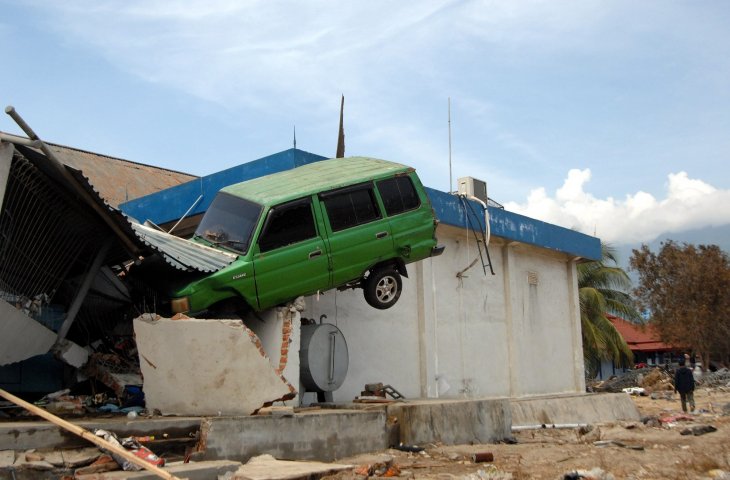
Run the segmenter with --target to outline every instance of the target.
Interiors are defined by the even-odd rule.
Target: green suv
[[[237,260],[215,273],[197,279],[173,292],[171,306],[174,312],[193,314],[239,312],[249,309],[260,311],[298,297],[334,288],[363,288],[366,301],[375,308],[386,309],[395,304],[401,293],[401,276],[407,276],[405,264],[443,253],[444,247],[438,246],[435,236],[436,221],[430,202],[414,169],[404,165],[371,158],[352,157],[325,160],[226,187],[218,193],[197,228],[193,241],[238,254]]]

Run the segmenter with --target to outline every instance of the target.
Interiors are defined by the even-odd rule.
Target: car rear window
[[[410,177],[406,176],[399,176],[377,182],[378,189],[382,198],[387,215],[390,216],[420,207],[420,200]]]

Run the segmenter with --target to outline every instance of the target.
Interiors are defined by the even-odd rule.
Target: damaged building
[[[123,375],[140,367],[146,379],[157,378],[148,388],[148,399],[165,414],[219,414],[214,405],[192,408],[199,401],[191,391],[184,407],[171,403],[169,389],[181,389],[185,382],[166,384],[160,369],[181,370],[184,358],[166,362],[137,353],[137,347],[152,352],[192,352],[192,345],[208,339],[197,364],[202,369],[206,395],[216,389],[216,367],[226,360],[205,358],[222,341],[209,322],[210,336],[190,335],[191,329],[206,328],[205,323],[157,320],[156,313],[163,313],[157,291],[127,273],[142,259],[157,257],[164,276],[216,271],[231,262],[233,255],[210,248],[195,248],[159,229],[184,237],[191,235],[218,190],[228,185],[326,159],[298,149],[290,149],[201,178],[56,145],[43,145],[37,140],[3,134],[0,146],[0,183],[2,187],[0,306],[3,310],[0,384],[9,391],[48,392],[92,375],[118,391],[136,380]],[[264,354],[279,385],[267,400],[289,399],[296,405],[328,400],[347,403],[362,394],[365,385],[383,383],[405,398],[525,397],[585,391],[576,269],[577,262],[600,258],[599,239],[509,212],[494,203],[486,210],[486,186],[476,200],[428,188],[427,192],[438,219],[437,237],[447,247],[443,255],[409,265],[402,297],[390,310],[374,310],[353,290],[329,290],[265,312],[251,314],[234,325],[257,355]],[[473,179],[466,179],[466,190],[484,185]],[[137,343],[133,340],[132,321],[137,317]],[[227,413],[251,413],[251,405]]]

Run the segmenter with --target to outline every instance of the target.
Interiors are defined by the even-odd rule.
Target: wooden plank
[[[166,480],[181,480],[168,472],[136,456],[122,447],[115,445],[85,429],[60,418],[1,389],[0,390],[0,396],[20,406],[54,424],[69,431],[106,450],[112,452]]]

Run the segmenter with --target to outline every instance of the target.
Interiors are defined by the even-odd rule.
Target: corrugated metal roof
[[[363,157],[350,157],[325,160],[309,164],[285,171],[250,180],[227,187],[221,190],[234,195],[240,196],[261,204],[270,205],[276,204],[305,195],[310,195],[315,193],[384,177],[397,173],[413,171],[413,167],[378,159]]]
[[[48,167],[47,162],[38,161],[46,158],[43,154],[27,147],[17,146],[16,150],[26,158],[33,162],[62,187],[74,192],[78,189],[83,189],[88,193],[92,201],[100,207],[98,211],[106,217],[105,222],[111,227],[116,227],[118,236],[122,242],[139,248],[140,253],[150,254],[155,252],[161,255],[167,263],[177,269],[185,271],[215,272],[228,265],[238,257],[234,254],[197,244],[190,241],[133,222],[119,210],[110,205],[99,193],[84,172],[68,166],[65,167],[77,184],[73,185],[52,169]],[[133,251],[128,253],[139,254]]]
[[[231,263],[236,259],[237,255],[195,243],[133,221],[119,210],[109,205],[99,194],[89,180],[80,171],[67,167],[72,173],[76,179],[96,199],[99,204],[104,206],[109,216],[131,240],[137,244],[143,250],[149,249],[161,255],[167,263],[177,269],[185,271],[197,271],[206,273],[218,271]]]
[[[238,255],[196,243],[138,223],[130,223],[137,237],[150,247],[161,254],[170,265],[183,270],[195,270],[203,272],[215,272],[227,266],[237,259]]]

